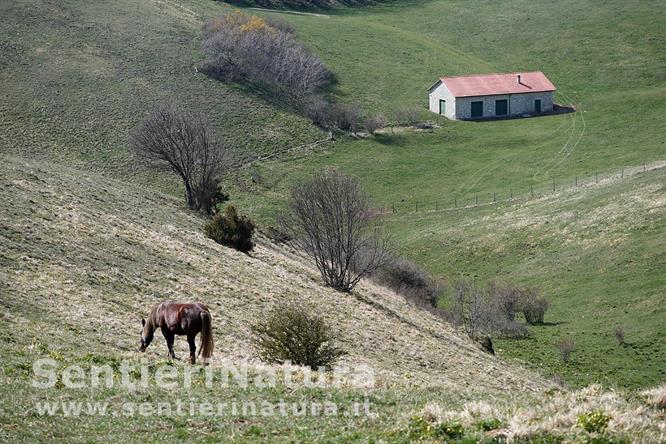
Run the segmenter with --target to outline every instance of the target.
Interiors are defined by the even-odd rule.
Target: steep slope
[[[211,306],[216,325],[217,355],[215,359],[252,360],[249,326],[280,300],[293,299],[313,304],[340,333],[348,362],[364,362],[396,381],[406,378],[419,384],[445,385],[459,390],[494,391],[512,387],[535,391],[544,384],[532,374],[482,352],[478,346],[456,335],[449,326],[384,289],[365,283],[352,295],[341,294],[322,286],[316,271],[298,256],[263,242],[248,256],[217,244],[202,235],[202,219],[182,211],[179,200],[75,170],[18,159],[4,159],[0,195],[4,208],[2,222],[3,305],[15,329],[30,328],[57,335],[62,321],[67,334],[86,339],[85,350],[134,357],[140,319],[154,303],[162,299],[199,300]],[[151,357],[164,356],[165,346],[159,342],[149,349]],[[59,350],[58,338],[48,348]],[[187,344],[180,340],[181,353]]]
[[[57,165],[4,156],[0,165],[0,311],[0,366],[3,382],[0,386],[0,440],[8,442],[195,442],[412,442],[416,440],[442,441],[455,437],[471,442],[503,440],[550,442],[603,439],[613,442],[658,442],[664,439],[663,387],[644,394],[609,393],[596,386],[577,392],[560,392],[529,371],[489,355],[436,318],[404,302],[400,296],[364,282],[352,296],[323,288],[316,272],[299,255],[263,242],[248,256],[213,243],[201,234],[202,220],[183,210],[180,200],[137,186]],[[166,362],[164,341],[159,338],[144,356],[137,351],[140,318],[154,302],[166,298],[204,301],[213,311],[217,352],[209,369],[227,372],[228,365],[247,363],[256,374],[268,368],[255,360],[249,342],[249,326],[280,300],[291,299],[314,305],[340,333],[346,365],[366,364],[375,370],[375,387],[365,388],[352,385],[311,387],[298,382],[309,372],[297,369],[296,385],[207,385],[196,372],[191,386],[162,387],[155,383],[132,388],[114,383],[113,387],[68,387],[63,376],[49,389],[35,388],[34,361],[43,357],[54,360],[58,369],[78,364],[85,372],[94,365],[108,365],[116,371],[126,363],[186,372],[191,367],[183,362]],[[309,405],[329,402],[341,409],[338,415],[275,413],[276,405]],[[585,431],[580,416],[605,420],[607,425]],[[272,414],[245,413],[244,405],[272,405]],[[185,341],[177,341],[177,354],[185,354]],[[369,406],[365,414],[354,414],[358,405]]]

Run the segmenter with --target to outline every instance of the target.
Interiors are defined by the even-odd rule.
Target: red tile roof
[[[471,75],[467,76],[447,77],[443,77],[440,79],[455,97],[463,97],[537,92],[556,91],[555,87],[541,71],[528,72],[501,74]],[[520,74],[520,83],[518,83],[518,77]]]

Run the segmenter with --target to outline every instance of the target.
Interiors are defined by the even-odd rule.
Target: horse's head
[[[142,331],[140,339],[140,345],[139,352],[145,352],[145,351],[151,342],[153,338],[154,329],[152,329],[150,325],[147,326],[146,320],[142,318]]]

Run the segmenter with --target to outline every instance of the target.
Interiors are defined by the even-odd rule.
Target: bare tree
[[[372,220],[367,196],[362,190],[357,180],[333,169],[314,175],[309,179],[293,187],[288,211],[281,219],[282,228],[290,235],[293,244],[312,257],[326,284],[338,290],[346,292],[350,292],[362,278],[382,264],[385,258],[385,248],[387,240],[381,233],[378,226]]]
[[[374,135],[377,130],[382,128],[386,126],[386,118],[381,114],[380,114],[367,118],[364,125],[369,134]]]
[[[336,104],[331,107],[331,119],[336,128],[349,132],[352,134],[356,134],[363,121],[364,116],[360,105],[356,103],[350,104]]]
[[[202,115],[189,112],[173,104],[158,106],[150,115],[132,131],[130,145],[137,155],[154,167],[170,170],[179,175],[184,183],[187,204],[190,209],[210,214],[215,212],[217,202],[225,198],[218,186],[220,179],[232,160],[228,150],[221,139],[217,137],[209,122]]]
[[[455,284],[451,305],[447,312],[447,317],[453,324],[461,326],[470,337],[477,339],[483,334],[495,333],[505,337],[522,338],[529,336],[529,331],[524,324],[518,323],[514,318],[513,314],[509,316],[503,300],[497,297],[498,286],[492,285],[485,289],[476,287],[471,283],[463,281]]]
[[[562,359],[565,364],[569,362],[571,353],[575,350],[575,341],[570,337],[568,336],[561,339],[557,344],[557,346],[561,354]]]
[[[462,326],[469,337],[473,338],[477,338],[482,331],[491,331],[488,327],[488,321],[489,313],[487,299],[487,293],[482,290],[478,289],[471,284],[466,282],[457,282],[454,288],[453,296],[452,321],[457,324]]]

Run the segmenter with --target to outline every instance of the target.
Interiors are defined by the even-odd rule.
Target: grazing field
[[[207,114],[215,124],[222,136],[244,156],[264,155],[320,138],[320,132],[305,119],[249,94],[239,87],[224,85],[208,78],[196,69],[201,60],[202,18],[225,11],[220,5],[210,1],[127,1],[99,2],[22,0],[0,4],[0,27],[1,45],[0,78],[4,96],[0,104],[0,146],[4,152],[58,161],[102,172],[111,177],[128,177],[173,192],[180,192],[173,178],[137,167],[127,151],[128,132],[158,104],[173,101]]]
[[[539,286],[554,304],[548,316],[556,325],[535,329],[534,340],[501,342],[502,353],[530,362],[548,374],[563,374],[568,383],[579,385],[599,380],[620,386],[639,386],[663,380],[665,341],[659,331],[666,291],[663,250],[663,168],[645,176],[572,193],[573,199],[561,201],[561,190],[599,178],[622,176],[622,170],[642,171],[643,165],[659,165],[666,157],[666,55],[659,49],[666,44],[665,13],[659,2],[523,2],[432,1],[403,3],[365,9],[337,11],[323,16],[302,16],[272,12],[262,13],[289,21],[335,73],[338,82],[331,94],[339,100],[359,103],[369,112],[391,113],[404,105],[424,108],[422,116],[442,126],[432,132],[395,130],[357,141],[343,137],[314,152],[302,152],[250,168],[253,182],[247,193],[235,195],[238,204],[266,223],[272,223],[290,183],[324,167],[333,166],[360,177],[378,207],[398,213],[385,219],[402,253],[449,281],[468,276],[481,284],[491,279]],[[450,122],[425,111],[426,88],[441,75],[528,70],[542,69],[557,86],[556,101],[576,106],[577,113],[493,122]],[[462,211],[413,214],[418,204],[420,212],[479,203],[531,196],[532,191],[538,196],[546,193],[554,196],[538,205],[506,204]],[[561,365],[554,344],[567,332],[578,338],[574,365]],[[599,218],[589,223],[597,230],[619,233],[611,245],[569,217],[615,212],[613,219]],[[623,349],[615,346],[612,331],[618,325],[635,332],[636,343]],[[517,212],[525,223],[513,228],[512,216]],[[559,220],[565,225],[541,225],[537,221]],[[635,198],[645,213],[636,218]]]
[[[99,175],[44,162],[5,157],[0,167],[0,194],[5,210],[0,218],[0,271],[2,328],[0,346],[3,408],[0,412],[0,439],[4,442],[133,442],[158,441],[181,442],[405,442],[454,439],[464,442],[493,442],[498,436],[549,442],[577,439],[604,439],[655,442],[663,439],[664,412],[656,404],[664,392],[608,392],[596,386],[577,392],[565,392],[529,370],[490,355],[437,318],[405,302],[401,296],[364,282],[354,294],[342,294],[322,286],[316,271],[298,255],[262,240],[250,256],[214,243],[201,234],[201,219],[183,210],[178,199],[118,180],[101,180]],[[321,315],[336,328],[341,346],[348,352],[340,364],[348,367],[369,366],[375,371],[367,386],[355,385],[351,377],[340,384],[312,387],[303,381],[314,376],[308,369],[267,365],[256,360],[248,327],[285,298],[322,307]],[[159,332],[144,356],[138,352],[140,321],[152,304],[165,298],[205,301],[212,311],[216,349],[208,369],[215,377],[208,387],[202,366],[166,360],[166,346]],[[44,384],[46,378],[32,369],[36,359],[51,359],[58,375],[52,388],[33,386],[33,381]],[[93,368],[107,366],[115,372],[111,386],[91,387]],[[603,412],[607,428],[585,431],[578,416]],[[292,382],[268,385],[255,377],[292,370]],[[336,414],[293,413],[293,402],[301,412],[310,412],[315,403],[339,406]],[[159,368],[177,372],[174,389],[159,386]],[[248,368],[248,386],[235,378],[221,386],[231,368]],[[83,387],[71,387],[62,371],[76,364],[84,376],[69,376]],[[184,338],[176,340],[176,354],[182,358],[187,352]],[[122,384],[122,368],[128,368],[131,387]],[[147,368],[146,387],[140,385],[142,364]],[[189,388],[183,376],[191,367],[193,371]]]
[[[358,139],[345,136],[249,165],[226,182],[234,203],[264,225],[272,225],[292,182],[331,165],[360,177],[377,207],[398,210],[383,217],[400,253],[450,282],[463,277],[483,284],[491,279],[539,287],[552,304],[546,325],[532,328],[534,337],[519,341],[497,340],[498,357],[489,356],[449,326],[384,289],[365,282],[355,294],[343,296],[322,287],[315,271],[300,257],[263,239],[249,257],[216,245],[201,235],[202,219],[183,211],[180,185],[172,176],[138,167],[127,151],[128,132],[155,104],[172,99],[208,114],[226,140],[248,159],[274,155],[327,136],[306,119],[246,87],[220,84],[199,73],[202,20],[230,9],[225,3],[202,0],[116,0],[105,2],[22,0],[0,4],[0,141],[1,161],[0,306],[4,328],[0,338],[5,406],[0,412],[0,440],[13,442],[159,439],[263,441],[407,441],[434,437],[429,423],[458,418],[469,441],[492,439],[475,420],[500,419],[508,437],[546,440],[627,436],[646,442],[663,441],[663,411],[646,405],[646,395],[633,390],[609,394],[597,389],[559,394],[546,379],[556,375],[575,388],[595,382],[631,390],[663,383],[666,340],[662,329],[666,288],[665,226],[666,94],[666,13],[661,2],[527,1],[406,1],[308,14],[246,10],[251,13],[284,19],[295,26],[297,36],[325,61],[337,81],[326,94],[336,101],[360,104],[367,112],[391,114],[399,107],[421,107],[423,117],[441,126],[431,131],[389,129],[378,136]],[[306,297],[340,330],[349,364],[364,363],[379,369],[378,387],[369,392],[346,388],[330,390],[252,387],[248,390],[71,390],[60,387],[46,394],[30,386],[32,360],[47,355],[62,365],[137,363],[139,320],[150,304],[165,298],[202,300],[212,306],[218,349],[212,368],[247,359],[256,368],[248,338],[250,324],[281,298]],[[425,111],[426,89],[441,75],[542,69],[558,87],[557,101],[576,106],[576,113],[480,123],[450,122]],[[226,414],[217,419],[149,417],[43,418],[33,409],[36,401],[96,400],[156,402],[174,399],[336,400],[344,404],[369,397],[379,414],[372,418],[262,418]],[[584,432],[576,416],[606,406],[613,416],[606,434]],[[570,363],[563,365],[554,344],[566,335],[577,343]],[[143,358],[153,365],[163,364],[164,344],[158,341]],[[493,418],[469,415],[475,401],[488,401]],[[620,325],[626,332],[626,345],[617,345],[612,331]],[[468,207],[479,194],[481,206],[443,211],[455,203]],[[529,430],[523,427],[530,410],[538,410]],[[493,191],[501,202],[489,205]]]
[[[1,392],[5,403],[0,418],[0,438],[10,442],[58,439],[77,442],[135,440],[137,432],[150,439],[173,437],[184,441],[202,439],[218,442],[220,438],[246,440],[313,441],[358,440],[367,435],[385,439],[404,425],[410,412],[423,407],[429,399],[459,409],[465,401],[499,395],[511,386],[516,392],[505,399],[529,400],[552,385],[533,373],[489,355],[445,323],[406,303],[400,296],[374,285],[362,284],[356,294],[341,294],[322,285],[316,271],[302,257],[263,241],[249,256],[219,245],[202,235],[202,219],[183,210],[177,199],[116,180],[102,181],[97,175],[70,168],[6,157],[0,167],[0,194],[5,210],[1,218],[0,274],[3,329],[0,344],[3,381]],[[61,383],[51,390],[32,387],[34,359],[53,358],[62,367],[74,364],[85,366],[109,364],[117,369],[123,361],[155,367],[166,363],[166,346],[159,332],[144,356],[138,352],[141,318],[146,316],[150,306],[166,298],[202,301],[212,309],[216,350],[210,366],[220,372],[225,365],[249,365],[256,373],[268,367],[258,361],[250,342],[250,326],[285,299],[331,308],[320,312],[340,336],[340,345],[348,354],[341,363],[348,366],[367,365],[375,370],[376,391],[348,387],[320,389],[298,386],[209,388],[196,384],[191,391],[181,387],[171,391],[153,387],[131,391],[117,384],[111,389],[70,389]],[[362,401],[369,396],[379,416],[325,418],[309,416],[266,417],[228,413],[213,420],[202,416],[121,416],[122,402],[169,402],[194,400],[215,403],[247,400],[277,402],[334,401],[348,407],[354,400]],[[94,415],[88,418],[39,415],[35,402],[108,401],[118,417]],[[177,338],[176,355],[185,357],[186,340]],[[188,365],[182,361],[174,363],[181,371]]]

